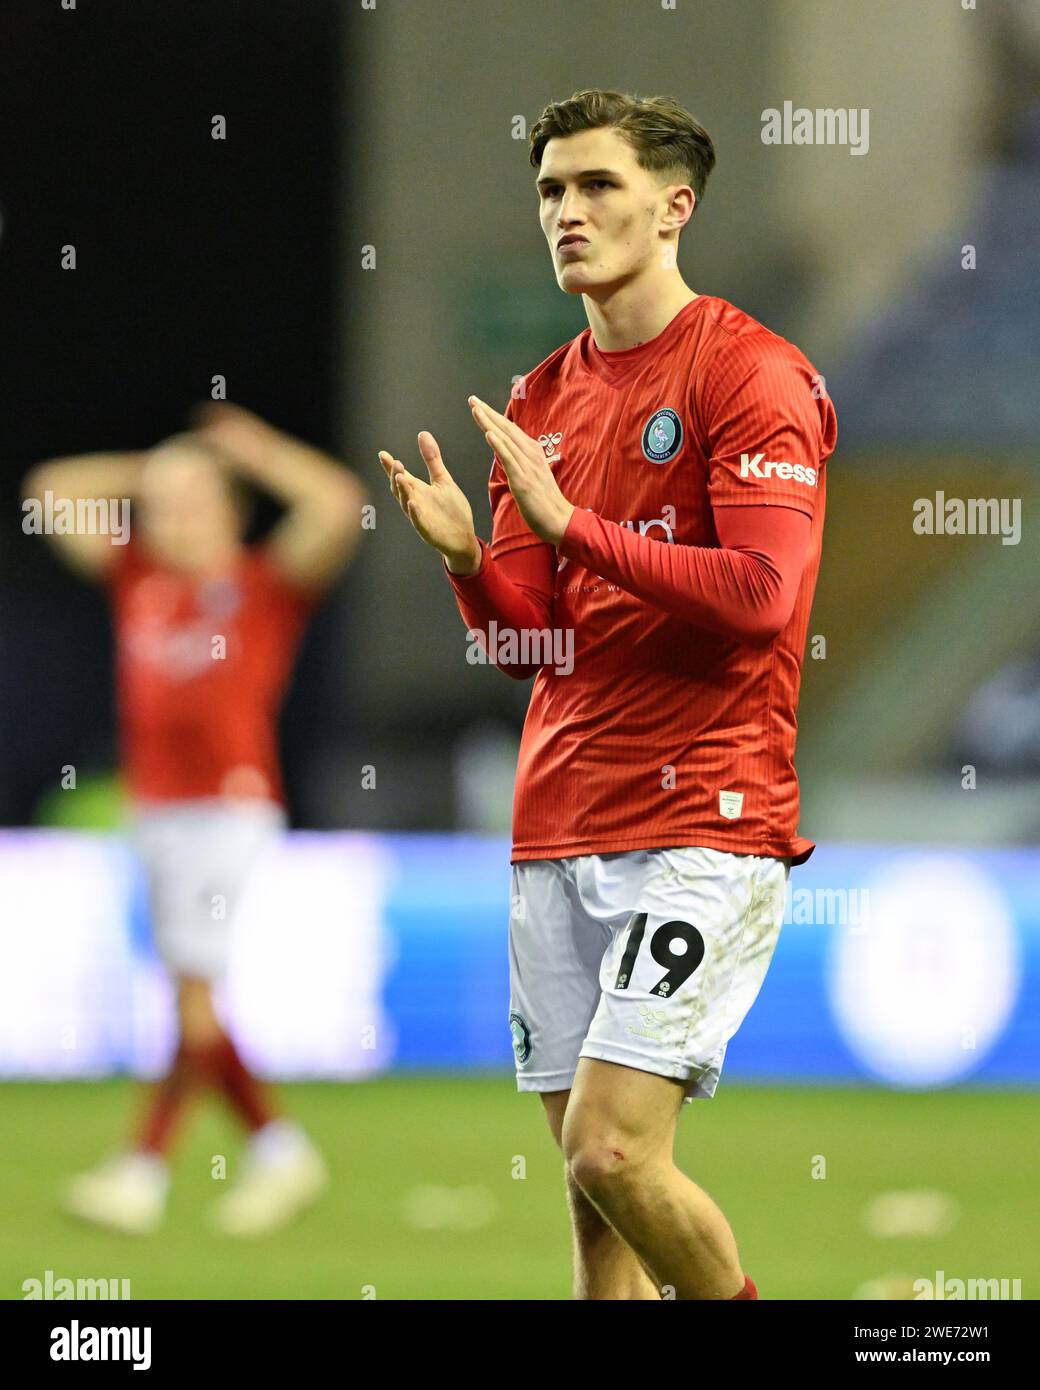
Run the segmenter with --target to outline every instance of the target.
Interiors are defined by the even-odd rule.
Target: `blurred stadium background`
[[[679,1157],[726,1209],[764,1298],[905,1297],[913,1278],[1019,1278],[1026,1299],[1040,1288],[1035,1160],[1040,1132],[1040,551],[1035,540],[1040,430],[1040,21],[1024,3],[706,0],[696,5],[491,0],[342,6],[100,0],[72,9],[36,6],[7,23],[1,110],[13,140],[0,189],[0,373],[5,384],[0,521],[0,962],[1,1296],[17,1299],[29,1277],[127,1277],[142,1297],[566,1298],[568,1246],[560,1167],[535,1098],[514,1096],[507,1012],[508,831],[513,767],[528,688],[470,664],[450,589],[391,501],[308,637],[281,730],[295,833],[255,881],[225,1001],[238,1038],[262,1071],[294,1088],[294,1107],[328,1151],[338,1182],[324,1205],[255,1253],[208,1236],[198,1217],[213,1155],[235,1144],[229,1125],[205,1113],[184,1146],[170,1223],[141,1244],[70,1228],[54,1207],[57,1184],[115,1141],[134,1077],[156,1075],[170,1046],[170,998],[146,936],[141,883],[118,826],[108,624],[102,599],[74,583],[20,523],[19,479],[49,455],[145,446],[174,431],[220,374],[232,399],[346,459],[381,494],[377,447],[414,462],[416,431],[431,428],[487,535],[487,451],[475,444],[465,395],[505,401],[511,381],[586,326],[581,307],[557,291],[536,217],[524,132],[547,102],[592,85],[677,96],[713,133],[720,161],[682,255],[686,281],[732,301],[799,345],[825,374],[840,422],[801,707],[802,828],[820,847],[793,876],[789,918],[762,995],[731,1048],[717,1100],[682,1117]],[[762,144],[762,111],[793,105],[869,108],[869,152]],[[916,535],[914,500],[946,496],[1021,499],[1022,538]],[[227,116],[227,140],[210,138],[213,115]],[[65,245],[77,246],[76,271],[59,268]]]

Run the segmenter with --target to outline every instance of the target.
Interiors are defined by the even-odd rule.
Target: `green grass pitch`
[[[241,1143],[234,1126],[214,1105],[199,1107],[177,1153],[168,1220],[159,1235],[143,1240],[104,1234],[66,1221],[54,1202],[62,1180],[115,1148],[140,1103],[130,1082],[7,1084],[0,1088],[5,1150],[0,1205],[0,1297],[18,1299],[26,1278],[128,1278],[133,1299],[568,1299],[569,1247],[560,1162],[534,1095],[516,1095],[510,1076],[451,1078],[434,1075],[387,1078],[352,1085],[300,1084],[279,1088],[287,1110],[305,1125],[325,1151],[335,1180],[324,1200],[284,1233],[245,1244],[209,1234],[204,1209],[223,1186],[210,1175],[213,1155],[226,1154],[231,1176]],[[1035,1158],[1040,1135],[1035,1094],[955,1090],[907,1094],[874,1089],[741,1086],[722,1082],[716,1099],[684,1108],[677,1146],[677,1161],[721,1204],[736,1232],[744,1263],[765,1298],[845,1300],[871,1281],[891,1275],[1021,1279],[1024,1299],[1040,1294]],[[864,1214],[871,1199],[885,1192],[935,1190],[955,1200],[960,1215],[949,1231],[882,1238],[866,1229]],[[826,1178],[812,1177],[816,1155],[826,1159]]]

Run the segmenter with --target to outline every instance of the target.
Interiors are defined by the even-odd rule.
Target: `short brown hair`
[[[706,131],[674,98],[663,96],[643,98],[619,92],[592,89],[576,93],[566,101],[548,104],[530,132],[530,163],[536,168],[540,167],[544,149],[550,139],[604,127],[615,128],[633,148],[640,168],[660,173],[682,173],[694,191],[699,207],[708,176],[715,164],[714,144]]]

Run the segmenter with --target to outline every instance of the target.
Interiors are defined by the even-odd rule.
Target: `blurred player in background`
[[[813,843],[797,835],[798,787],[793,763],[800,670],[823,539],[824,462],[835,446],[836,419],[821,378],[797,349],[724,300],[690,290],[676,266],[679,237],[701,199],[716,154],[707,132],[673,100],[590,90],[546,108],[530,135],[541,221],[559,287],[583,298],[590,327],[518,381],[504,416],[471,396],[472,417],[495,452],[489,484],[494,534],[490,547],[475,536],[471,510],[427,431],[418,436],[428,484],[381,452],[392,491],[420,536],[442,553],[464,621],[489,649],[494,622],[497,665],[520,679],[536,674],[521,744],[514,802],[510,1017],[520,1089],[541,1092],[551,1130],[565,1155],[578,1297],[601,1299],[756,1299],[727,1220],[708,1194],[674,1165],[673,1142],[681,1101],[714,1095],[726,1049],[764,980],[783,918],[789,867],[808,858]],[[525,655],[519,638],[543,633],[574,641]]]
[[[225,972],[234,909],[256,857],[273,843],[286,822],[277,748],[277,716],[301,634],[323,591],[347,563],[359,538],[364,490],[355,476],[324,454],[266,425],[247,411],[225,404],[202,408],[194,431],[165,440],[147,454],[99,454],[41,464],[26,479],[27,498],[132,499],[134,520],[129,544],[113,544],[108,534],[55,534],[52,541],[76,573],[107,586],[113,609],[121,754],[133,808],[134,840],[146,873],[155,944],[176,985],[179,1038],[171,1069],[152,1094],[131,1149],[70,1182],[64,1206],[78,1217],[125,1232],[150,1233],[162,1219],[169,1184],[168,1155],[190,1098],[213,1087],[249,1130],[249,1146],[237,1180],[214,1206],[214,1221],[225,1234],[250,1235],[277,1228],[318,1195],[326,1180],[324,1162],[306,1135],[280,1113],[267,1089],[249,1070],[214,1009],[214,989]],[[254,487],[270,493],[286,510],[263,543],[246,546],[247,498]]]

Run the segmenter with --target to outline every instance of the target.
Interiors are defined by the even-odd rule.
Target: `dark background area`
[[[1015,839],[1036,825],[1033,787],[1009,793],[1007,776],[1036,769],[1036,605],[993,603],[991,569],[1005,592],[1034,592],[1029,541],[995,554],[991,537],[964,546],[912,532],[914,499],[936,493],[1023,498],[1027,518],[1035,507],[1037,310],[1040,26],[1034,8],[993,0],[975,14],[932,0],[901,8],[896,45],[890,14],[860,0],[838,9],[815,0],[789,7],[723,0],[643,15],[622,0],[394,0],[373,10],[337,1],[76,0],[4,7],[0,1],[0,214],[0,382],[0,824],[25,824],[41,813],[109,824],[87,798],[58,795],[61,767],[108,779],[115,765],[109,630],[104,600],[64,572],[41,537],[22,535],[18,483],[28,467],[50,456],[148,446],[185,426],[188,411],[223,376],[230,399],[344,459],[368,486],[379,520],[309,631],[282,716],[284,772],[295,825],[386,830],[507,829],[517,745],[531,686],[466,662],[465,632],[441,566],[388,497],[375,450],[386,447],[421,471],[415,432],[431,429],[487,537],[489,453],[464,407],[470,391],[502,404],[509,384],[586,326],[582,305],[559,292],[546,255],[520,122],[534,122],[546,102],[591,84],[676,95],[709,126],[720,154],[705,202],[679,256],[687,284],[730,300],[797,344],[825,375],[839,413],[839,446],[829,468],[826,547],[810,632],[832,637],[826,660],[806,659],[798,723],[804,824],[856,841],[865,834]],[[789,97],[810,107],[841,101],[871,111],[871,153],[762,143],[762,110]],[[987,772],[969,815],[948,787],[966,761]],[[227,139],[211,139],[213,116],[227,119]],[[75,246],[76,270],[61,268],[62,247]],[[987,612],[986,624],[963,624],[960,612]]]
[[[6,667],[0,737],[0,822],[24,824],[67,762],[85,773],[113,765],[113,723],[110,639],[104,598],[66,575],[39,537],[22,535],[18,487],[26,469],[45,458],[104,449],[138,449],[185,427],[187,410],[210,395],[212,376],[226,377],[228,398],[331,452],[341,401],[334,400],[340,306],[331,290],[339,281],[340,126],[349,116],[350,85],[340,81],[342,6],[331,0],[309,0],[304,10],[263,0],[213,6],[198,0],[134,0],[130,25],[124,0],[92,1],[70,12],[55,4],[6,7],[0,31],[0,123],[7,136],[0,196],[4,230],[0,253],[0,379],[4,383],[0,464],[0,634]],[[290,809],[298,823],[319,818],[306,797],[310,770],[322,755],[321,737],[349,718],[338,687],[314,678],[349,609],[349,578],[328,598],[306,641],[282,719]],[[213,116],[226,117],[227,139],[211,139]],[[62,269],[62,247],[75,246],[76,269]]]

